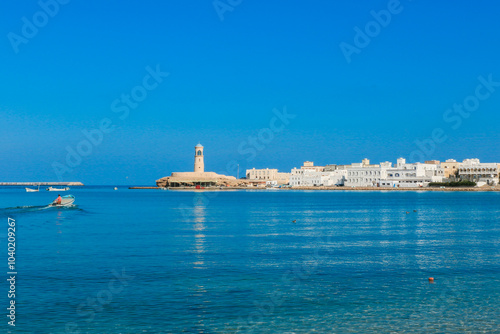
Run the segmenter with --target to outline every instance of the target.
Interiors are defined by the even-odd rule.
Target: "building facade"
[[[496,163],[481,163],[479,159],[465,159],[459,169],[459,175],[460,179],[465,180],[476,182],[478,186],[486,185],[498,185],[499,181],[499,176],[500,164]]]
[[[444,178],[444,171],[438,163],[423,164],[421,163],[407,163],[404,158],[398,159],[396,168],[387,169],[387,176],[381,186],[384,187],[424,187],[433,182],[442,182]]]
[[[393,167],[391,162],[384,162],[379,165],[371,165],[365,166],[357,164],[347,170],[347,179],[345,185],[349,187],[422,187],[426,186],[431,182],[441,182],[444,177],[444,170],[437,164],[406,163],[405,158],[398,158],[396,166]]]
[[[352,187],[380,187],[382,180],[385,180],[387,176],[387,172],[386,171],[392,167],[392,163],[388,162],[384,162],[379,165],[372,165],[360,163],[361,164],[354,164],[349,168],[347,170],[347,176],[345,186]]]
[[[347,175],[347,170],[340,170],[342,169],[331,171],[317,171],[309,169],[300,169],[294,168],[291,172],[290,180],[289,185],[295,187],[303,187],[326,186],[343,186],[345,179]]]
[[[283,173],[278,171],[278,169],[268,169],[270,168],[262,169],[257,169],[254,168],[246,170],[246,178],[251,182],[255,182],[259,183],[260,182],[265,184],[266,181],[277,181],[278,184],[287,184],[291,175],[290,173]]]
[[[442,169],[444,170],[444,177],[448,179],[458,177],[459,169],[462,164],[453,159],[449,159],[440,164]]]

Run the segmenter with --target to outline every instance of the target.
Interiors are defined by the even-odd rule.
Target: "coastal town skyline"
[[[259,170],[263,170],[268,169],[275,170],[281,173],[287,173],[291,170],[303,168],[306,163],[314,164],[314,168],[333,166],[340,166],[343,168],[348,168],[362,164],[366,161],[375,163],[372,166],[390,163],[396,165],[396,161],[403,159],[409,163],[414,164],[443,164],[446,162],[454,162],[460,164],[469,161],[477,161],[477,163],[500,164],[494,161],[483,160],[473,156],[466,156],[462,159],[449,158],[441,159],[434,159],[430,158],[423,161],[412,161],[403,156],[395,157],[380,161],[373,160],[365,156],[355,161],[347,161],[347,159],[342,159],[334,160],[334,158],[327,158],[323,156],[322,159],[305,159],[301,161],[297,161],[285,166],[282,162],[272,164],[261,161],[258,165],[250,163],[245,164],[245,159],[227,161],[223,169],[216,172],[233,177],[244,178],[250,169]],[[126,182],[108,183],[92,183],[82,182],[86,185],[103,185],[107,184],[114,185],[135,185],[145,185],[152,184],[154,180],[158,175],[152,175],[148,181],[141,183],[132,183],[128,182],[129,177],[126,177]],[[220,165],[215,161],[218,156],[217,151],[213,152],[209,147],[209,158],[207,171],[214,172],[216,169],[212,167]],[[57,182],[67,183],[76,181],[76,179],[58,179],[52,176],[44,180],[44,183]],[[183,154],[185,159],[180,166],[185,169],[178,170],[189,171],[190,161],[192,154]],[[27,178],[15,180],[0,180],[4,182],[35,182]],[[159,175],[166,174],[173,172],[174,170],[165,169]],[[253,154],[258,155],[257,145]],[[71,167],[63,164],[63,168],[69,168]],[[73,153],[78,157],[78,152]],[[83,179],[77,179],[78,183]],[[81,156],[77,159],[84,159]],[[311,155],[305,155],[307,158]]]
[[[389,187],[398,188],[425,188],[433,185],[452,186],[462,185],[480,187],[494,187],[498,185],[500,180],[500,163],[482,162],[476,158],[465,159],[461,162],[454,159],[448,159],[442,162],[438,160],[427,160],[423,162],[412,162],[402,157],[398,158],[396,164],[386,161],[376,164],[365,158],[360,162],[353,162],[349,164],[328,164],[321,166],[315,165],[313,161],[304,161],[300,168],[294,167],[289,172],[270,167],[246,169],[244,175],[240,178],[240,167],[237,161],[232,161],[228,163],[226,171],[217,173],[205,170],[205,147],[199,142],[194,148],[194,166],[193,171],[172,171],[170,175],[156,180],[156,185],[162,189],[182,187],[194,187],[198,188],[211,187],[296,187],[352,187],[385,188]],[[231,175],[236,170],[237,178]],[[454,185],[455,181],[460,184]]]

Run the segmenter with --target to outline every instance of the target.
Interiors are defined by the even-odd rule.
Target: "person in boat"
[[[62,200],[62,198],[60,194],[59,193],[58,197],[54,202],[54,204],[59,205],[61,204]]]

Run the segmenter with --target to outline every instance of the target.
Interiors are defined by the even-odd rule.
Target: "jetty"
[[[84,186],[84,184],[80,182],[0,182],[0,186]]]

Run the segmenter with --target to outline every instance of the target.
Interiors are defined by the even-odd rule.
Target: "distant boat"
[[[39,185],[37,189],[28,188],[28,187],[25,188],[26,192],[39,192]]]
[[[118,188],[116,187],[114,187],[114,190],[118,190]]]
[[[49,187],[45,190],[50,191],[67,191],[71,189],[69,187],[61,188]]]
[[[65,207],[73,204],[75,200],[75,197],[72,195],[66,195],[61,197],[61,202],[60,204],[56,204],[55,201],[50,204],[49,206],[61,207]]]

